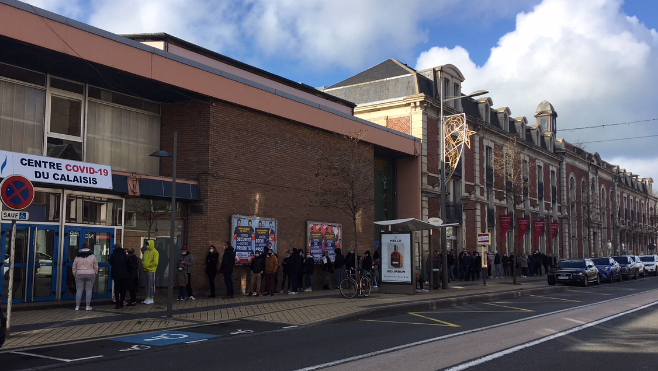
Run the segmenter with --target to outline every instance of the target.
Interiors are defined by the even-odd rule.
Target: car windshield
[[[613,259],[621,264],[628,264],[629,262],[629,261],[628,257],[613,257]]]
[[[643,256],[639,258],[641,259],[640,260],[644,262],[654,262],[654,257],[652,256]]]
[[[609,265],[610,263],[609,259],[607,258],[596,258],[591,260],[596,264],[594,265]]]
[[[584,259],[579,261],[563,261],[558,264],[558,268],[585,268],[585,263]]]

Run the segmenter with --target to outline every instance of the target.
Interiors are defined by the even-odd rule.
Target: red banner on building
[[[528,218],[518,218],[517,221],[519,229],[519,242],[520,244],[525,234],[528,230],[529,229],[530,219]]]
[[[500,215],[499,218],[500,218],[501,226],[501,241],[503,241],[506,236],[507,233],[511,227],[513,218],[512,215]]]
[[[551,246],[552,248],[552,243],[559,229],[559,223],[555,222],[551,222],[553,223],[550,223],[550,237],[548,240],[550,248]]]
[[[535,220],[533,223],[535,233],[534,238],[534,246],[538,246],[540,236],[541,236],[544,230],[545,225],[546,221],[544,220]]]

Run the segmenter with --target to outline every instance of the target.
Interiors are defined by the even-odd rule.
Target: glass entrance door
[[[59,245],[59,227],[46,225],[29,225],[19,224],[16,231],[14,259],[14,267],[13,298],[15,303],[38,301],[54,300],[56,295],[57,261]],[[3,302],[7,301],[9,290],[9,269],[11,244],[11,224],[2,224],[2,237],[0,241],[0,254],[5,258],[0,279],[0,285],[3,291]]]
[[[86,243],[94,254],[99,264],[99,274],[94,285],[93,296],[99,298],[111,296],[109,258],[114,244],[115,236],[115,230],[112,228],[82,227],[65,226],[64,243],[64,271],[61,288],[62,299],[74,299],[76,291],[75,284],[75,279],[72,272],[72,266],[78,251]]]

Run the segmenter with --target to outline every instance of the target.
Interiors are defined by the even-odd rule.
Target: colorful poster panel
[[[321,262],[322,256],[324,251],[328,251],[331,259],[333,262],[335,259],[335,249],[342,246],[342,224],[319,222],[308,222],[307,224],[307,248],[311,253],[316,263]]]
[[[381,238],[381,266],[382,282],[399,283],[412,283],[412,276],[413,272],[411,264],[412,257],[411,254],[411,233],[382,233]]]
[[[233,243],[236,253],[236,263],[249,263],[256,250],[262,253],[271,247],[277,253],[277,240],[276,236],[277,226],[277,220],[270,218],[263,218],[250,216],[232,215]]]

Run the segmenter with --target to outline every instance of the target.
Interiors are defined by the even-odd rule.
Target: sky
[[[556,137],[584,145],[587,151],[599,153],[603,159],[642,177],[650,177],[658,181],[658,2],[651,0],[303,0],[28,0],[30,4],[118,34],[164,32],[294,81],[317,87],[333,85],[392,57],[418,70],[451,63],[465,75],[462,91],[488,90],[494,108],[509,107],[513,117],[525,116],[531,124],[537,107],[544,99],[552,103],[558,114]]]

